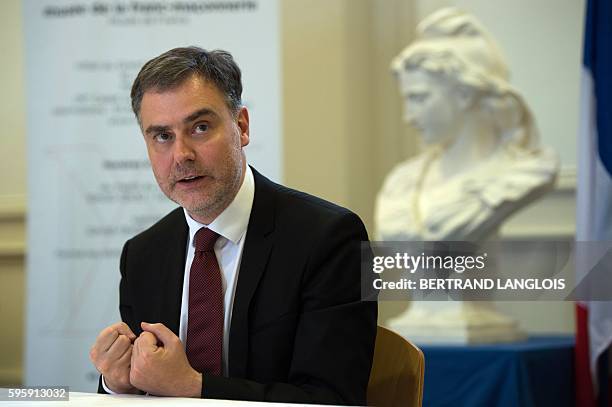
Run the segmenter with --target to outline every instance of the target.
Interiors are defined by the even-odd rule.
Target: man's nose
[[[191,142],[188,138],[179,136],[175,138],[174,148],[174,152],[175,162],[180,163],[187,161],[193,161],[195,158],[195,151]]]

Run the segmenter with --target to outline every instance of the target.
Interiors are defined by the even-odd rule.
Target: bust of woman
[[[540,146],[533,115],[522,97],[510,84],[506,63],[490,35],[473,16],[453,8],[436,11],[417,26],[417,38],[392,61],[391,67],[396,76],[404,102],[404,119],[419,131],[425,148],[421,154],[397,165],[388,175],[377,197],[375,212],[376,239],[390,241],[425,241],[440,240],[469,241],[477,244],[495,238],[500,225],[510,216],[552,188],[558,172],[558,159],[552,150]],[[388,322],[389,326],[411,339],[423,342],[454,342],[463,343],[509,341],[522,337],[515,321],[495,311],[493,305],[485,302],[427,302],[415,301],[407,311]],[[496,267],[488,261],[488,268]]]
[[[417,38],[392,61],[391,68],[397,78],[404,101],[404,119],[419,131],[425,148],[421,154],[397,165],[388,175],[377,197],[375,214],[376,240],[464,240],[478,242],[492,237],[507,218],[552,188],[558,172],[558,161],[554,152],[540,145],[532,113],[521,95],[509,84],[506,64],[492,38],[475,18],[456,9],[449,8],[438,11],[418,25]]]

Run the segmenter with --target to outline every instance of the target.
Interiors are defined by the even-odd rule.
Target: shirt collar
[[[208,225],[203,224],[195,220],[190,216],[185,208],[183,208],[185,217],[189,228],[190,242],[193,242],[194,236],[197,231],[203,227],[207,227],[235,244],[237,244],[246,232],[252,207],[254,195],[254,178],[250,167],[246,165],[245,177],[239,190],[232,202],[213,222]]]

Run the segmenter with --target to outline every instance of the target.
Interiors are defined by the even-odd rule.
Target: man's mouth
[[[183,184],[187,184],[195,182],[203,178],[203,176],[195,175],[191,176],[184,177],[178,180],[177,183]]]

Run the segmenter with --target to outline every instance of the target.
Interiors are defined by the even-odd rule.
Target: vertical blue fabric
[[[584,42],[583,64],[591,73],[593,79],[597,110],[596,115],[598,138],[598,149],[600,158],[609,175],[612,174],[612,0],[588,0]]]

